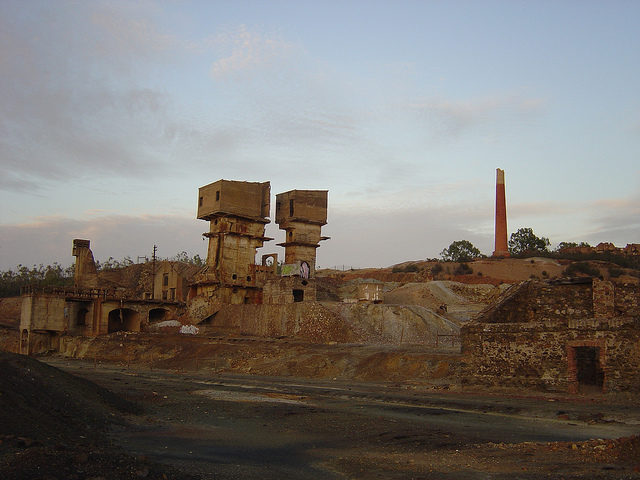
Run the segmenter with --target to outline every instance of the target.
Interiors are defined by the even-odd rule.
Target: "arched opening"
[[[126,308],[120,308],[111,311],[108,316],[108,333],[111,333],[121,331],[140,331],[140,324],[139,313],[134,310]]]
[[[166,320],[167,317],[169,312],[165,309],[161,308],[154,308],[149,311],[148,321],[151,323],[160,322]]]
[[[76,326],[84,326],[88,323],[86,323],[88,313],[88,309],[84,308],[82,308],[77,312],[76,319]]]

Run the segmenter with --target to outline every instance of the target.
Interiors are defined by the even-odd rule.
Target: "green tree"
[[[461,240],[459,241],[454,241],[449,247],[444,249],[440,254],[444,261],[463,262],[467,262],[482,255],[481,252],[473,244],[467,240]]]
[[[541,253],[548,252],[548,247],[550,243],[549,239],[544,237],[537,237],[531,228],[521,228],[511,234],[508,244],[509,244],[509,250],[512,255],[519,255],[529,253]]]

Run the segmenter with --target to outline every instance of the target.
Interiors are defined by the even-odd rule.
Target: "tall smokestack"
[[[506,202],[505,197],[505,188],[504,171],[498,168],[496,171],[496,198],[495,221],[495,249],[493,253],[493,257],[508,257],[509,255],[507,240]]]

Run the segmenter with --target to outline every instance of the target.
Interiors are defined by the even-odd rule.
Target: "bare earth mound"
[[[137,479],[143,477],[151,479],[167,478],[169,468],[156,466],[143,460],[131,457],[109,446],[107,431],[115,422],[121,423],[120,414],[138,412],[139,408],[94,383],[61,371],[31,358],[0,351],[0,451],[0,478],[13,479],[73,479],[100,478]],[[192,478],[171,473],[171,478]]]

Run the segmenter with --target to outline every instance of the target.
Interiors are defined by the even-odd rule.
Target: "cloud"
[[[456,240],[467,239],[485,253],[491,254],[493,232],[483,232],[477,225],[483,221],[491,225],[492,218],[490,213],[487,218],[479,212],[445,207],[389,211],[373,211],[352,213],[337,211],[330,211],[329,224],[323,228],[323,234],[331,236],[330,240],[323,242],[318,250],[318,265],[322,267],[340,266],[353,267],[383,267],[409,260],[416,260],[438,257],[440,252]]]
[[[346,205],[330,205],[328,224],[323,227],[323,234],[332,237],[317,250],[318,266],[380,267],[411,260],[438,257],[440,252],[454,241],[465,239],[470,241],[485,254],[490,254],[493,246],[493,205],[478,204],[421,205],[397,205],[393,208],[351,208]],[[91,239],[93,252],[98,260],[149,255],[154,245],[158,245],[160,257],[170,257],[181,251],[206,257],[206,244],[201,235],[207,228],[206,222],[199,221],[184,215],[149,215],[133,216],[108,214],[98,211],[83,220],[60,217],[40,218],[28,223],[12,225],[0,225],[0,236],[3,240],[0,250],[0,269],[12,268],[20,263],[26,265],[57,262],[63,265],[72,264],[71,243],[74,238]],[[587,241],[593,244],[608,240],[621,247],[640,238],[640,203],[635,198],[606,200],[583,205],[576,210],[571,218],[585,216],[582,232],[573,224],[567,228],[568,211],[556,216],[566,228],[553,236],[552,241]],[[267,226],[267,236],[274,237],[275,241],[267,242],[259,253],[276,252],[283,258],[283,250],[275,244],[284,241],[283,233],[274,222]],[[538,235],[548,236],[550,224],[540,221],[533,227]],[[549,206],[541,204],[540,208],[529,207],[528,211],[532,216],[542,212],[548,215],[552,210],[539,210]]]
[[[168,215],[164,216],[154,215],[133,216],[119,215],[102,215],[83,220],[60,217],[39,218],[29,223],[10,225],[0,225],[0,236],[3,240],[0,249],[0,269],[12,268],[17,265],[49,264],[55,261],[63,265],[69,265],[75,260],[71,255],[71,245],[74,238],[89,239],[96,259],[104,260],[110,257],[121,259],[125,257],[150,256],[154,245],[159,247],[158,254],[162,257],[170,257],[182,251],[206,256],[206,243],[201,240],[201,234],[207,229],[205,223],[185,216]]]
[[[545,102],[541,99],[533,98],[525,98],[515,95],[508,94],[499,96],[494,96],[464,101],[456,101],[436,98],[416,101],[406,105],[409,110],[413,111],[421,118],[430,123],[433,128],[439,133],[445,133],[452,136],[456,136],[476,126],[511,118],[515,116],[529,116],[536,113],[543,107]]]
[[[41,189],[53,183],[91,175],[124,176],[153,175],[164,171],[160,145],[170,150],[162,135],[171,112],[171,101],[165,94],[139,83],[134,74],[143,65],[159,60],[171,41],[156,30],[150,20],[145,18],[149,11],[123,4],[60,2],[31,2],[18,9],[8,1],[0,6],[0,28],[2,39],[0,50],[0,69],[3,79],[0,89],[0,102],[3,106],[0,118],[0,153],[5,174],[0,181],[0,189],[19,191]]]
[[[219,79],[241,73],[248,73],[258,69],[275,66],[279,63],[288,59],[297,49],[294,45],[276,36],[262,34],[249,30],[245,25],[241,25],[234,30],[220,33],[213,38],[212,44],[214,49],[221,52],[222,56],[213,63],[211,69],[211,74],[214,78]]]
[[[586,206],[590,213],[592,229],[588,233],[589,239],[595,239],[594,242],[606,241],[615,243],[616,245],[623,246],[627,243],[637,243],[640,238],[640,195],[636,194],[628,198],[617,198],[601,199]]]

